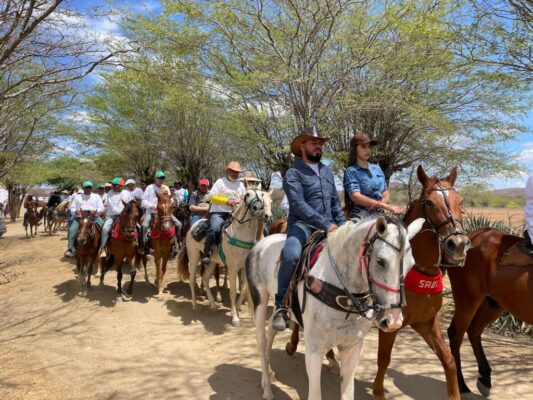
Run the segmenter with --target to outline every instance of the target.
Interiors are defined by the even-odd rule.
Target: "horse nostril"
[[[385,318],[380,321],[380,327],[383,329],[387,329],[389,325],[389,322],[387,318]]]
[[[457,246],[453,238],[449,238],[446,242],[447,249],[450,251],[454,251],[457,247]]]

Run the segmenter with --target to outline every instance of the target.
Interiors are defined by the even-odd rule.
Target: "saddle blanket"
[[[408,272],[408,273],[404,281],[405,288],[410,291],[417,293],[426,294],[432,294],[441,293],[443,290],[442,272],[439,268],[439,274],[435,276],[429,276],[420,272],[413,268]]]

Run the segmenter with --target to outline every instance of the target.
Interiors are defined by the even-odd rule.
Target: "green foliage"
[[[483,215],[473,215],[467,214],[463,219],[463,225],[464,229],[468,232],[484,228],[489,227],[514,235],[521,236],[523,231],[522,227],[517,227],[513,224],[511,220],[507,221],[493,220]]]

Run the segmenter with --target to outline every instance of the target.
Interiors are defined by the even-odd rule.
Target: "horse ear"
[[[457,176],[457,166],[454,166],[450,172],[449,176],[446,178],[444,179],[449,182],[451,186],[453,186],[456,180]]]
[[[380,237],[384,237],[388,235],[388,227],[386,219],[382,216],[381,216],[377,218],[376,223],[376,229],[377,233]]]
[[[123,205],[125,206],[123,207],[127,207],[128,206],[128,202],[127,204],[124,200],[121,200]]]
[[[411,240],[416,234],[420,232],[425,221],[425,219],[423,218],[417,218],[408,226],[407,231],[408,235],[408,239]]]
[[[423,167],[421,166],[423,165],[419,165],[417,169],[417,175],[419,182],[423,185],[421,186],[426,187],[428,183],[429,179],[429,178],[425,172]]]

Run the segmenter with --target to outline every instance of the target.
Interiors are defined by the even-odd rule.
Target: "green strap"
[[[225,267],[226,266],[227,266],[225,254],[222,247],[222,245],[221,243],[218,247],[218,252],[219,256],[222,261]]]
[[[240,240],[233,237],[228,237],[227,243],[237,247],[247,249],[251,249],[255,246],[255,242],[245,242]],[[225,266],[227,266],[225,252],[224,254],[223,248],[221,243],[218,247],[218,254],[220,258],[224,265]]]

